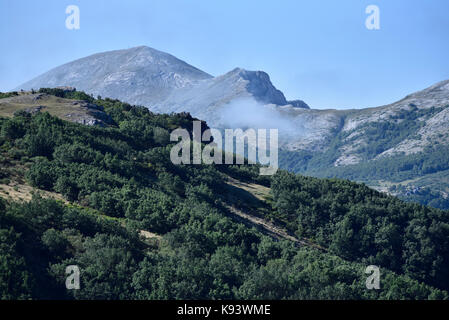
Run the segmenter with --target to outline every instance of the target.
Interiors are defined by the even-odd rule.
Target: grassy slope
[[[74,99],[69,99],[43,93],[20,92],[17,96],[14,96],[0,99],[0,117],[10,118],[13,117],[15,112],[40,107],[42,112],[47,112],[54,116],[67,121],[79,122],[83,119],[100,119],[92,112],[99,112],[99,111],[86,107],[87,103],[85,101]]]

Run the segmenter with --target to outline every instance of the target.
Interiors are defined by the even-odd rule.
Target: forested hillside
[[[257,165],[175,165],[171,163],[169,133],[178,126],[191,131],[193,118],[188,114],[155,115],[146,108],[128,105],[117,100],[94,98],[83,93],[44,88],[41,93],[68,99],[84,100],[101,108],[113,121],[107,126],[89,126],[66,121],[42,111],[33,113],[19,109],[12,118],[0,118],[0,222],[0,298],[5,299],[350,299],[447,299],[449,287],[449,212],[413,204],[408,204],[362,185],[343,180],[310,178],[281,171],[272,177],[260,176]],[[270,222],[302,241],[297,242],[271,236],[262,229],[237,217],[232,210],[240,210]],[[81,290],[65,290],[66,265],[79,265],[81,272]],[[381,267],[381,290],[367,290],[365,269],[370,263]],[[237,185],[236,181],[268,190],[268,194],[255,196]],[[27,185],[34,188],[32,199],[21,201],[19,195]]]

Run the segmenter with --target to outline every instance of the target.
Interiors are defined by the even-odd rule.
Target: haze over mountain
[[[164,113],[189,111],[193,116],[207,121],[211,127],[224,128],[278,128],[280,144],[285,153],[281,155],[281,164],[293,171],[320,176],[336,176],[365,182],[374,187],[399,195],[409,194],[409,189],[429,187],[438,197],[449,203],[449,161],[435,153],[443,147],[449,147],[449,81],[443,81],[391,104],[374,108],[350,110],[321,110],[311,109],[301,100],[287,101],[283,93],[272,85],[268,74],[262,71],[252,71],[236,68],[223,75],[214,77],[168,54],[145,46],[128,49],[99,53],[60,66],[22,85],[18,89],[37,89],[43,87],[70,86],[94,95],[119,99],[130,103],[143,105],[155,112]],[[381,166],[391,168],[381,174],[372,167],[365,166]],[[408,173],[401,172],[401,167],[393,167],[398,162],[408,164],[402,168]],[[428,178],[428,174],[439,174],[438,178]],[[397,185],[406,188],[400,192],[396,190]]]

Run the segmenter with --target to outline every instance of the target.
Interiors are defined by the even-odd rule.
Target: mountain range
[[[223,75],[215,77],[169,54],[144,46],[135,48],[99,53],[59,66],[18,87],[25,90],[47,87],[70,86],[94,95],[118,99],[134,104],[143,105],[156,113],[189,112],[193,116],[206,121],[211,127],[224,128],[278,128],[281,149],[280,162],[283,167],[300,173],[322,177],[339,177],[364,182],[370,186],[406,199],[449,209],[449,161],[445,151],[449,146],[449,80],[443,81],[391,104],[374,108],[346,110],[324,110],[312,109],[302,100],[289,101],[271,82],[268,74],[262,71],[252,71],[236,68]]]
[[[123,50],[119,50],[95,54],[57,67],[20,86],[18,89],[28,89],[44,87],[71,86],[90,94],[119,99],[134,104],[143,105],[156,112],[174,112],[187,111],[196,116],[207,118],[210,112],[237,99],[251,99],[265,105],[288,105],[293,107],[308,108],[307,104],[299,100],[287,101],[283,93],[273,86],[268,75],[261,71],[249,71],[238,68],[218,77],[214,77],[184,62],[169,54],[144,46]]]

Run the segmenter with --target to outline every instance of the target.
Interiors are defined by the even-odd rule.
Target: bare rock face
[[[143,102],[150,103],[160,100],[167,96],[173,89],[185,86],[197,80],[212,78],[210,75],[168,54],[145,46],[95,54],[57,67],[20,86],[23,90],[36,89],[43,87],[73,87],[91,94],[120,99],[132,103],[139,104]]]
[[[287,104],[289,104],[293,106],[293,107],[305,109],[310,109],[310,108],[304,101],[300,100],[290,100],[292,101],[287,101]]]
[[[38,106],[24,109],[24,111],[31,114],[32,115],[33,115],[40,112],[43,109],[47,107],[40,105]]]
[[[71,121],[83,124],[85,125],[105,127],[114,123],[114,122],[110,116],[104,112],[103,108],[94,104],[81,101],[77,101],[72,105],[75,105],[74,111],[66,114],[64,116],[71,119]]]
[[[428,146],[437,142],[443,145],[449,145],[449,79],[438,83],[428,88],[409,95],[402,99],[392,104],[375,108],[355,110],[346,117],[342,131],[350,134],[347,139],[348,145],[361,145],[365,144],[369,136],[366,130],[366,126],[370,124],[383,123],[397,124],[406,121],[410,121],[405,115],[413,116],[413,114],[425,113],[426,115],[417,118],[413,120],[422,124],[415,132],[406,136],[396,144],[388,149],[378,154],[375,158],[377,159],[388,156],[392,156],[402,154],[406,155],[421,152]],[[351,164],[344,160],[352,158],[349,162],[353,162],[353,149],[346,147],[341,157],[336,161],[336,165],[340,165]]]
[[[274,104],[279,105],[286,105],[287,103],[283,93],[275,88],[272,84],[268,75],[268,74],[262,71],[249,71],[241,69],[237,69],[238,74],[242,79],[247,81],[246,88],[248,92],[254,96],[256,100],[262,103]]]

